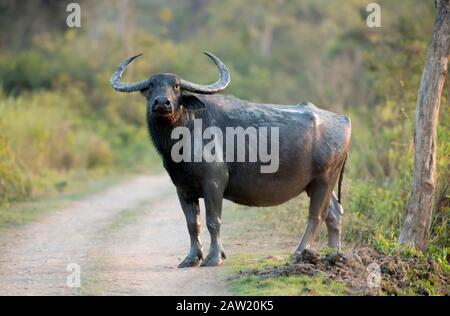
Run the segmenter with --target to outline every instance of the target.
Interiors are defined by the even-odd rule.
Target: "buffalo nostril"
[[[155,97],[154,105],[170,105],[170,100],[166,97],[157,97],[156,99]]]

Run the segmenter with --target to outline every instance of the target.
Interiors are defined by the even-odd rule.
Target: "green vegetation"
[[[149,144],[145,129],[131,124],[112,124],[94,117],[85,116],[81,112],[88,102],[80,89],[68,88],[62,92],[41,90],[33,92],[25,92],[18,96],[0,96],[0,160],[0,224],[3,218],[12,224],[10,202],[18,202],[42,196],[61,193],[72,189],[88,179],[97,179],[115,174],[119,171],[128,173],[139,170],[156,170],[156,155]]]
[[[135,170],[155,170],[160,164],[146,134],[144,101],[140,95],[115,93],[108,83],[114,67],[127,56],[140,51],[146,53],[128,71],[126,78],[130,80],[142,79],[155,72],[173,72],[189,80],[205,83],[216,79],[216,70],[200,52],[206,50],[217,54],[230,68],[232,80],[227,92],[241,98],[261,102],[293,104],[308,100],[320,107],[351,116],[353,129],[352,144],[344,180],[343,203],[346,212],[344,220],[344,245],[351,246],[369,245],[388,253],[394,249],[411,183],[412,157],[412,140],[416,94],[436,12],[432,1],[378,1],[382,9],[382,28],[368,28],[365,22],[367,0],[336,1],[247,1],[154,0],[129,2],[129,6],[121,10],[122,2],[80,1],[83,13],[83,28],[69,30],[64,23],[66,14],[63,2],[43,6],[43,1],[33,1],[20,10],[10,2],[0,1],[0,25],[9,26],[0,28],[0,136],[0,223],[18,223],[26,219],[14,219],[17,203],[63,192],[84,181]],[[438,135],[438,185],[428,253],[444,270],[448,271],[449,246],[448,241],[450,169],[448,164],[450,156],[450,90],[447,82],[443,92]],[[257,231],[271,228],[277,239],[298,241],[307,217],[307,199],[303,196],[279,207],[251,210],[238,208],[240,216],[257,220],[260,225]],[[269,285],[274,288],[295,287],[301,293],[305,278],[288,281],[246,279],[235,284],[238,293],[244,293],[252,286],[262,294]],[[320,244],[326,240],[322,231]]]
[[[263,269],[275,265],[283,264],[287,263],[287,259],[290,258],[288,254],[276,256],[269,255],[261,256],[261,254],[257,254],[257,255],[249,253],[240,253],[233,254],[226,258],[229,259],[226,263],[229,270],[233,272],[237,272],[241,271],[245,269]]]
[[[380,288],[368,288],[366,266],[352,263],[348,263],[338,267],[326,260],[329,255],[321,255],[322,265],[295,263],[287,256],[282,257],[274,256],[260,256],[255,259],[255,253],[234,255],[229,258],[227,264],[231,271],[228,281],[231,292],[237,295],[364,295],[368,294],[389,295],[416,295],[435,296],[448,295],[448,267],[439,264],[417,251],[404,249],[387,253],[373,252],[379,258],[372,257],[369,262],[379,264],[381,268]]]
[[[315,276],[311,277],[304,275],[297,275],[299,276],[285,277],[260,278],[256,276],[245,276],[231,283],[230,289],[237,295],[253,295],[270,296],[283,295],[294,296],[299,295],[304,296],[308,295],[315,296],[326,296],[345,295],[346,285],[341,282],[335,281],[330,281],[321,276]]]

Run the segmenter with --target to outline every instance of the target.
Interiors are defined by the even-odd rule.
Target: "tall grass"
[[[143,129],[125,125],[121,128],[108,124],[102,120],[82,116],[76,105],[87,102],[81,92],[75,88],[62,91],[36,91],[22,94],[18,97],[0,95],[0,200],[4,204],[14,201],[22,200],[33,194],[38,195],[55,189],[61,190],[72,175],[87,171],[95,174],[109,172],[121,166],[135,164],[139,160],[138,156],[153,158],[154,154]]]

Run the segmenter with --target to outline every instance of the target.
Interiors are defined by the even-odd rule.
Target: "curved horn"
[[[213,84],[207,85],[203,85],[192,83],[188,81],[181,79],[180,84],[183,89],[196,93],[203,94],[213,94],[221,91],[226,88],[230,81],[230,77],[228,69],[222,61],[214,55],[207,52],[204,52],[207,56],[211,58],[216,65],[219,70],[219,80]]]
[[[123,61],[117,68],[111,78],[111,84],[114,89],[118,91],[125,92],[129,92],[138,91],[149,87],[149,79],[131,83],[123,83],[120,79],[128,64],[132,62],[135,59],[142,55],[142,53],[135,55],[130,57]]]

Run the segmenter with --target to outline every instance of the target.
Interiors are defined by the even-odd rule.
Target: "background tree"
[[[436,155],[437,129],[441,96],[447,70],[450,53],[450,0],[435,1],[438,10],[433,33],[427,56],[426,62],[420,83],[417,99],[414,138],[415,147],[412,191],[406,208],[407,212],[406,218],[398,239],[399,243],[407,243],[421,249],[426,248],[431,223],[436,180]]]

